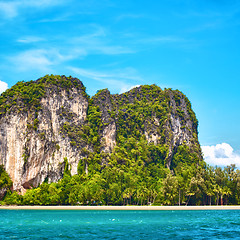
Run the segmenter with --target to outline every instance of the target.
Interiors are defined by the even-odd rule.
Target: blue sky
[[[0,87],[1,91],[22,80],[34,80],[46,74],[59,74],[70,75],[80,78],[87,88],[87,92],[92,95],[99,89],[107,88],[113,93],[120,93],[128,90],[133,86],[143,84],[156,84],[162,88],[180,89],[189,98],[199,121],[199,139],[204,151],[206,160],[212,164],[228,164],[235,161],[240,167],[240,126],[239,122],[240,116],[239,106],[240,70],[240,1],[228,0],[135,0],[123,0],[119,1],[107,0],[38,0],[20,0],[0,1]]]

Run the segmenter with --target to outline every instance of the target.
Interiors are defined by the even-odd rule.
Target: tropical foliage
[[[45,182],[41,184],[38,188],[28,189],[25,195],[20,195],[15,192],[8,191],[4,199],[0,204],[35,205],[145,205],[149,204],[156,205],[213,205],[240,204],[240,171],[233,165],[227,167],[223,169],[219,167],[214,168],[204,165],[196,167],[197,166],[183,164],[176,169],[174,174],[168,169],[152,163],[146,166],[142,165],[140,159],[134,164],[125,165],[116,163],[116,159],[111,159],[111,166],[105,167],[99,172],[88,174],[82,173],[72,176],[66,168],[63,178],[57,183],[53,183],[49,184]],[[1,185],[6,179],[6,173],[0,179]]]
[[[189,101],[184,94],[177,90],[167,89],[163,90],[155,85],[138,87],[124,94],[111,95],[107,89],[100,90],[90,99],[85,92],[85,88],[79,80],[71,77],[48,75],[33,82],[20,82],[5,92],[0,97],[0,119],[15,110],[21,113],[28,110],[33,115],[32,120],[28,124],[28,132],[37,131],[39,122],[38,113],[41,109],[41,99],[46,93],[54,89],[55,93],[62,91],[68,94],[72,88],[78,88],[88,101],[88,107],[86,119],[80,123],[71,121],[73,113],[63,106],[59,113],[63,120],[60,133],[63,138],[68,138],[71,147],[80,152],[82,156],[78,164],[78,174],[71,176],[70,166],[67,158],[63,158],[64,166],[63,178],[58,183],[48,183],[47,178],[39,187],[30,189],[23,195],[10,191],[12,183],[4,168],[0,166],[0,190],[5,189],[4,198],[1,204],[38,205],[143,205],[149,204],[160,205],[185,205],[240,204],[239,194],[240,172],[233,165],[224,169],[206,166],[202,158],[200,146],[198,142],[197,131],[198,122]],[[110,125],[116,127],[116,145],[110,150],[105,150],[106,144],[104,137],[104,130]],[[174,143],[173,129],[174,125],[173,118],[189,138],[188,142]],[[26,165],[29,157],[28,151],[24,151],[23,157]],[[56,151],[61,151],[60,147],[56,142],[54,146]],[[43,140],[48,136],[38,133]]]

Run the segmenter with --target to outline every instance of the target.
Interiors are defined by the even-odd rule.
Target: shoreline
[[[0,210],[159,210],[189,210],[240,210],[240,205],[238,206],[234,206],[228,205],[230,206],[217,206],[213,205],[215,206],[0,206]]]

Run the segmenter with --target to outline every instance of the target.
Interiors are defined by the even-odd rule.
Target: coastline
[[[215,206],[0,206],[0,210],[159,210],[173,210],[171,211],[180,210],[240,210],[240,205],[238,206],[217,206],[213,205]]]

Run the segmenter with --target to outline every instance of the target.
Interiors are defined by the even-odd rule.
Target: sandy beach
[[[240,210],[240,206],[0,206],[0,210]]]

